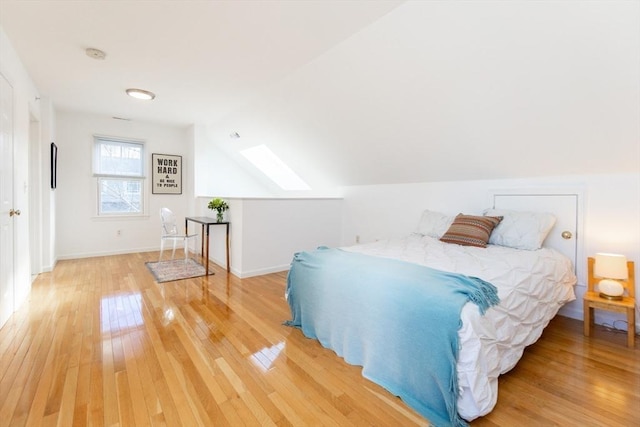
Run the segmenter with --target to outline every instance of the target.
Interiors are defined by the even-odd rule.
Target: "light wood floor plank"
[[[144,263],[157,260],[158,252],[60,261],[52,273],[41,274],[34,282],[29,302],[13,315],[0,331],[0,426],[297,426],[399,426],[428,425],[427,421],[396,397],[361,376],[361,367],[351,366],[316,341],[305,338],[300,331],[281,324],[291,316],[284,295],[286,272],[240,280],[214,264],[215,275],[157,284]],[[537,343],[527,349],[519,365],[500,378],[500,392],[495,411],[470,423],[474,426],[623,426],[640,425],[640,347],[626,348],[626,336],[596,327],[592,337],[584,338],[580,321],[556,317]]]

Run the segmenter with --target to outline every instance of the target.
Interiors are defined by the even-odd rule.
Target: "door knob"
[[[22,211],[18,210],[11,209],[9,213],[11,218],[13,216],[15,215],[18,216],[22,213],[20,212]]]

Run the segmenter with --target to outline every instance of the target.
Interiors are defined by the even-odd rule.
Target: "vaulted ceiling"
[[[428,1],[25,1],[0,0],[0,23],[41,93],[60,108],[181,126],[206,125],[209,141],[233,158],[240,149],[264,143],[313,186],[371,184],[640,171],[640,2]],[[136,86],[158,94],[152,103],[143,103],[126,97],[124,89]],[[90,59],[84,52],[90,46],[107,52],[104,61]],[[235,131],[242,138],[228,138]]]

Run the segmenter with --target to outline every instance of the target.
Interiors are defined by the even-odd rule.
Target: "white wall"
[[[275,195],[264,185],[260,183],[257,179],[249,174],[213,142],[205,126],[195,124],[193,128],[194,152],[194,169],[197,179],[194,184],[194,195],[199,196],[205,196],[211,194],[216,194],[220,197],[267,197]]]
[[[39,251],[41,256],[41,272],[52,271],[57,261],[56,244],[56,191],[52,189],[50,185],[51,179],[50,171],[51,159],[51,151],[50,146],[51,142],[56,142],[56,121],[55,110],[49,98],[41,98],[41,118],[40,122],[41,134],[41,145],[40,149],[41,167],[39,176],[40,180],[40,194],[42,199],[40,205],[41,210],[39,219],[41,226],[41,248],[31,248]]]
[[[231,272],[241,278],[281,271],[288,270],[294,254],[299,251],[312,250],[320,246],[339,246],[342,212],[342,199],[303,199],[227,198],[230,208],[226,213],[231,224],[230,237]],[[224,234],[225,228],[221,226],[212,226],[210,238],[210,259],[222,266],[226,265],[224,242],[225,238]],[[205,208],[211,197],[199,197],[198,202],[197,215],[215,217],[215,213]]]
[[[193,205],[192,139],[192,130],[156,124],[118,120],[108,117],[76,112],[57,111],[58,176],[56,220],[57,230],[57,250],[59,259],[77,258],[113,254],[155,250],[159,249],[160,224],[159,208],[167,206],[179,217],[185,217]],[[95,134],[144,140],[147,176],[146,187],[147,216],[141,217],[98,218],[96,197],[97,183],[92,174],[92,153]],[[151,195],[151,153],[183,155],[183,190],[181,195]],[[121,232],[118,237],[117,230]]]
[[[325,185],[377,185],[398,183],[539,177],[570,174],[637,172],[640,155],[640,1],[408,1],[256,95],[255,99],[225,117],[212,128],[213,141],[228,152],[264,143],[315,189]],[[240,140],[231,140],[227,135],[235,130],[241,134]]]
[[[490,190],[514,188],[580,188],[584,191],[583,236],[577,236],[585,256],[592,256],[597,252],[611,252],[624,254],[636,263],[636,278],[640,269],[640,172],[619,174],[601,174],[523,179],[446,182],[344,187],[344,215],[342,245],[354,244],[357,235],[362,242],[394,236],[400,236],[413,232],[417,226],[422,210],[429,209],[451,214],[463,213],[480,213],[488,207]],[[575,288],[579,298],[562,312],[573,317],[582,318],[581,298],[584,292],[586,280],[586,271],[578,269],[579,285]],[[625,317],[597,310],[596,321],[600,323]],[[636,323],[640,324],[640,310],[636,316]],[[640,296],[640,286],[636,285],[636,294]]]

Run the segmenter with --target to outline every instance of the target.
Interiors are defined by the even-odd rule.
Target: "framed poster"
[[[51,184],[50,182],[51,189],[56,189],[57,183],[57,154],[58,150],[57,146],[53,141],[51,144],[50,156],[51,158],[51,174],[50,176],[51,180]]]
[[[152,153],[152,194],[182,194],[182,156],[162,154]]]

